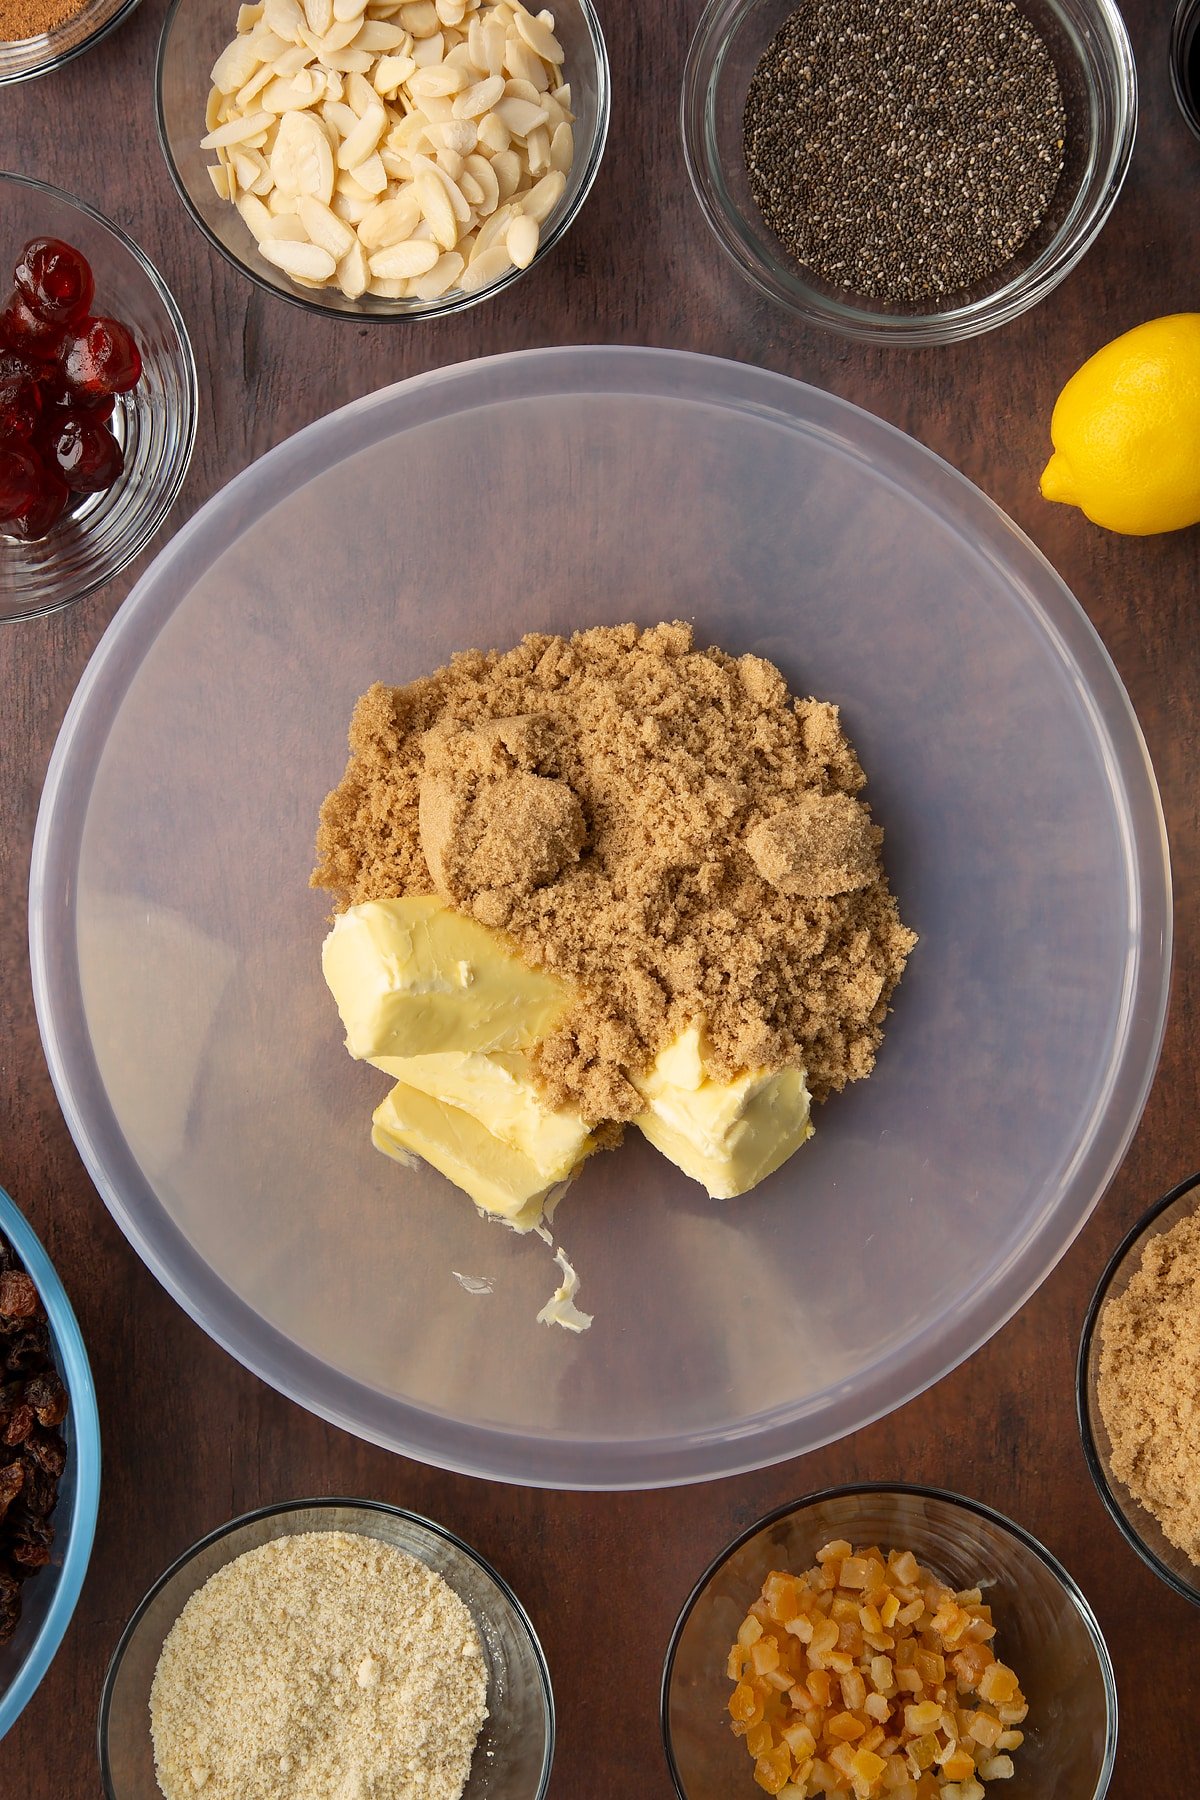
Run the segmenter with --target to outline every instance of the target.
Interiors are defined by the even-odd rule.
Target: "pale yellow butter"
[[[547,1035],[572,998],[569,987],[555,977],[528,967],[495,932],[430,896],[361,903],[339,916],[323,944],[323,971],[342,1018],[348,1051],[357,1059],[408,1057],[440,1053],[521,1049]]]
[[[637,1083],[648,1109],[634,1121],[645,1137],[685,1174],[701,1183],[712,1198],[730,1198],[745,1193],[776,1170],[811,1136],[810,1098],[801,1070],[750,1071],[725,1084],[711,1080],[705,1071],[701,1030],[694,1024],[659,1054],[651,1068]]]
[[[547,1203],[571,1172],[548,1175],[544,1166],[500,1138],[469,1113],[399,1081],[373,1114],[372,1141],[377,1149],[402,1161],[409,1152],[419,1156],[463,1190],[479,1208],[500,1218],[520,1232],[528,1231],[538,1224]]]
[[[593,1147],[593,1139],[580,1113],[569,1109],[551,1110],[540,1097],[527,1056],[521,1052],[475,1052],[452,1052],[404,1058],[374,1058],[371,1062],[395,1080],[470,1114],[494,1136],[518,1150],[544,1171],[548,1183],[565,1178]]]

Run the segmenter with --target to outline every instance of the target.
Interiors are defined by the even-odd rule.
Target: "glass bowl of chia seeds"
[[[689,173],[701,208],[722,249],[761,292],[803,318],[859,340],[905,345],[957,341],[1005,323],[1035,305],[1073,270],[1101,230],[1119,194],[1131,158],[1137,119],[1137,76],[1128,35],[1114,0],[998,0],[963,9],[955,0],[932,0],[917,13],[898,14],[877,0],[710,0],[689,49],[682,96],[682,130]]]

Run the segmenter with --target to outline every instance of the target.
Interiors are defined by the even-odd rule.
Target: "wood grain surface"
[[[846,396],[915,435],[981,485],[1046,551],[1099,629],[1133,698],[1158,773],[1174,857],[1177,941],[1170,1021],[1158,1079],[1129,1157],[1085,1231],[1022,1313],[955,1374],[885,1420],[822,1452],[757,1474],[674,1492],[605,1496],[524,1491],[441,1474],[361,1444],[277,1396],[207,1340],[141,1266],[91,1187],[58,1110],[41,1051],[30,988],[24,910],[38,796],[58,726],[92,649],[148,558],[95,598],[54,618],[0,629],[0,1177],[42,1236],[76,1305],[97,1378],[104,1435],[104,1487],[95,1552],[77,1614],[53,1667],[0,1751],[3,1800],[76,1800],[99,1793],[93,1730],[102,1674],[125,1620],[148,1584],[193,1539],[238,1511],[305,1493],[376,1495],[432,1515],[482,1549],[524,1598],[547,1649],[560,1713],[553,1800],[667,1800],[670,1790],[656,1722],[661,1657],[678,1608],[697,1573],[734,1532],[777,1503],[826,1484],[857,1478],[923,1480],[983,1498],[1024,1523],[1063,1560],[1095,1605],[1114,1655],[1122,1706],[1115,1800],[1200,1792],[1200,1740],[1195,1727],[1200,1617],[1141,1565],[1110,1525],[1086,1473],[1074,1417],[1073,1371],[1079,1328],[1093,1285],[1118,1238],[1151,1200],[1200,1165],[1196,1066],[1200,1043],[1199,529],[1146,541],[1109,536],[1037,496],[1053,400],[1066,375],[1101,342],[1149,316],[1200,307],[1200,150],[1172,104],[1166,54],[1172,0],[1129,0],[1128,17],[1142,84],[1142,119],[1132,171],[1111,221],[1081,266],[1045,303],[1015,324],[958,347],[903,351],[864,348],[799,326],[756,297],[717,253],[689,191],[675,120],[682,61],[701,0],[604,0],[616,88],[610,147],[593,196],[564,244],[504,301],[417,328],[359,326],[308,316],[254,290],[207,247],[176,200],[153,137],[153,64],[163,0],[148,0],[116,36],[54,76],[0,93],[0,164],[53,181],[98,204],[145,246],[178,297],[198,353],[203,408],[197,452],[172,528],[254,458],[315,417],[389,381],[483,353],[584,339],[686,347],[763,364]]]

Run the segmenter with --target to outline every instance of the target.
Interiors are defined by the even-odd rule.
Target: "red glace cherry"
[[[68,335],[63,341],[59,353],[60,365],[68,386],[77,394],[86,399],[122,393],[136,385],[142,369],[140,354],[130,332],[117,321],[102,317],[83,320],[77,334]]]
[[[74,247],[54,238],[35,238],[26,244],[14,271],[17,289],[31,311],[46,322],[63,327],[82,319],[88,312],[94,296],[94,277],[86,258]]]
[[[37,426],[43,402],[43,396],[37,378],[38,364],[14,351],[0,350],[0,444],[10,445],[28,441]]]
[[[108,490],[123,472],[123,452],[107,423],[113,414],[116,396],[134,388],[142,373],[141,357],[130,331],[117,320],[89,314],[94,297],[94,275],[83,253],[61,240],[44,237],[28,240],[14,271],[15,288],[0,311],[0,533],[28,540],[44,537],[59,522],[73,495]]]
[[[81,493],[100,492],[112,486],[123,470],[123,454],[120,446],[107,426],[89,414],[70,412],[51,416],[53,422],[40,441],[46,462],[72,491]]]
[[[36,501],[41,490],[44,472],[37,456],[24,449],[0,447],[0,522],[7,524],[26,514]]]
[[[65,327],[55,322],[46,320],[34,312],[20,292],[15,289],[9,296],[0,317],[0,337],[8,346],[43,360],[51,360],[58,354]]]
[[[31,506],[23,513],[4,527],[7,532],[26,541],[39,539],[47,535],[59,521],[67,507],[70,492],[57,476],[43,467],[37,494]]]

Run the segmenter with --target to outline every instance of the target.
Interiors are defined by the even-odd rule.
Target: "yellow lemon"
[[[1041,494],[1048,500],[1076,505],[1096,524],[1127,535],[1151,535],[1200,523],[1200,312],[1175,314],[1149,321],[1113,340],[1084,363],[1061,391],[1052,415],[1051,434],[1055,451],[1041,477]]]

